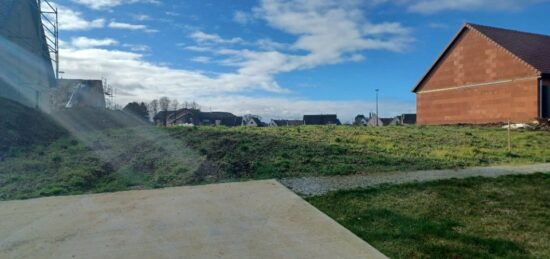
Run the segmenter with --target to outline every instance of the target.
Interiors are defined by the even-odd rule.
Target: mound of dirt
[[[64,129],[46,114],[37,109],[34,109],[4,98],[0,98],[0,151],[4,151],[12,147],[28,146],[38,143],[49,143],[62,136],[68,133]]]

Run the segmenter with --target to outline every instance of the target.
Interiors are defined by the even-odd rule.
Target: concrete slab
[[[276,181],[255,181],[257,182],[235,183],[102,194],[45,198],[23,201],[0,202],[0,258],[240,258],[386,258],[381,253],[290,191]]]

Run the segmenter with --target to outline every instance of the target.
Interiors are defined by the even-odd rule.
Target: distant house
[[[390,124],[391,125],[415,125],[416,123],[416,114],[401,114],[403,115],[396,116],[392,121]]]
[[[391,124],[394,119],[392,118],[379,118],[377,114],[375,113],[370,113],[369,115],[369,119],[367,125],[368,126],[378,127],[379,126],[387,126]]]
[[[460,30],[413,89],[417,97],[418,124],[481,124],[506,122],[510,120],[517,122],[531,122],[537,119],[550,119],[550,36],[466,23]]]
[[[271,121],[269,124],[270,127],[274,127],[289,126],[297,126],[304,125],[304,121],[302,120],[271,120]]]
[[[303,120],[305,125],[339,125],[341,124],[339,120],[336,115],[332,114],[333,115],[304,115]]]
[[[172,116],[176,112],[174,111],[161,111],[159,112],[153,116],[153,121],[155,125],[164,125],[166,119],[167,126],[168,124],[168,118]]]
[[[365,117],[367,116],[361,115],[357,115],[354,120],[354,122],[353,124],[357,126],[367,126],[368,124],[368,120],[369,122],[368,118]]]
[[[259,118],[255,117],[247,117],[242,120],[242,126],[251,127],[260,127],[264,126],[264,124]]]
[[[189,109],[186,108],[175,111],[167,111],[167,125],[179,125],[202,126],[226,126],[230,127],[235,126],[240,126],[242,123],[242,117],[235,116],[234,114],[226,112],[203,112],[199,110],[195,109]],[[166,112],[160,111],[154,118],[155,124],[162,125]]]

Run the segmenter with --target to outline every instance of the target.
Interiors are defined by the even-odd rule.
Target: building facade
[[[102,80],[65,79],[59,79],[57,88],[54,95],[54,108],[92,107],[97,108],[106,108],[105,94]]]
[[[550,36],[527,33],[472,24],[465,24],[422,79],[413,89],[417,99],[417,124],[476,124],[499,123],[510,121],[515,122],[529,122],[550,117],[550,96],[548,76],[550,72]]]
[[[28,106],[40,108],[44,110],[49,110],[51,102],[51,90],[56,84],[54,71],[48,47],[44,30],[42,26],[41,13],[36,0],[1,0],[0,6],[0,97],[7,98],[18,102]]]

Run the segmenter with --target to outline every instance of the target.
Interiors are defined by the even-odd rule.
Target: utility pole
[[[376,91],[376,126],[379,126],[379,117],[380,119],[379,112],[379,108],[378,99],[379,89],[374,90]]]

